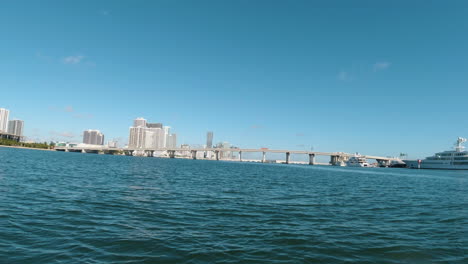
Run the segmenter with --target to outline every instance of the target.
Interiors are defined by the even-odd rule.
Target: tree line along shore
[[[53,149],[55,145],[53,142],[49,143],[45,142],[41,143],[32,143],[18,142],[14,140],[6,139],[0,139],[0,146],[17,147],[29,148],[40,149]]]

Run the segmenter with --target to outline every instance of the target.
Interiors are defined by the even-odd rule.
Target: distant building
[[[161,123],[149,123],[143,118],[138,118],[134,120],[133,125],[130,129],[130,131],[128,147],[134,149],[139,149],[143,148],[150,149],[162,149],[168,147],[174,148],[176,145],[176,134],[170,134],[170,126],[165,126]]]
[[[167,138],[166,147],[167,148],[176,148],[177,144],[177,135],[175,134],[169,134]]]
[[[133,128],[134,127],[146,127],[147,122],[146,119],[142,118],[138,118],[134,120]]]
[[[165,148],[169,147],[168,144],[168,138],[170,134],[170,128],[172,127],[166,126],[163,127],[164,132],[163,147]]]
[[[7,129],[9,117],[9,110],[2,108],[0,108],[0,132],[7,133]]]
[[[211,131],[207,132],[207,137],[206,148],[212,148],[213,144],[213,133],[214,132]]]
[[[216,145],[216,148],[225,149],[230,149],[231,147],[230,143],[228,142],[221,142]],[[231,151],[221,151],[220,154],[220,158],[223,159],[231,158]]]
[[[146,126],[148,128],[158,128],[163,129],[163,124],[161,123],[147,123]]]
[[[84,144],[99,145],[104,145],[104,134],[103,134],[98,130],[87,130],[83,132],[83,142]]]
[[[117,148],[118,146],[118,142],[115,140],[111,140],[113,141],[108,141],[107,146],[110,148]]]
[[[24,125],[24,121],[20,120],[11,120],[8,122],[8,126],[7,133],[10,134],[15,135],[21,137],[23,136]]]
[[[128,146],[130,148],[143,148],[147,145],[145,145],[146,135],[146,127],[144,127],[138,126],[140,127],[130,127],[129,143]]]
[[[187,158],[190,154],[190,146],[187,144],[183,144],[179,147],[182,147],[180,148],[185,150],[181,151],[181,155],[183,156],[187,156]]]

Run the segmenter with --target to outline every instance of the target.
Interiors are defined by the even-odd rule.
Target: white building
[[[11,120],[8,122],[8,126],[7,133],[10,134],[22,137],[23,135],[24,125],[24,121],[20,120]]]
[[[140,118],[135,119],[133,125],[133,127],[146,127],[147,122],[146,119],[140,117]]]
[[[83,142],[84,144],[97,145],[104,145],[104,134],[102,133],[98,130],[87,130],[83,132]]]
[[[176,148],[177,144],[177,139],[176,134],[170,134],[167,136],[166,147],[167,148]]]
[[[0,108],[0,132],[2,132],[7,133],[7,129],[9,116],[9,110],[2,108]]]
[[[139,126],[141,127],[130,127],[129,143],[128,146],[130,148],[143,148],[145,147],[146,133],[146,129],[147,128]]]
[[[168,147],[167,140],[168,142],[168,137],[170,133],[170,128],[172,127],[166,126],[163,127],[164,132],[163,147],[167,148]]]
[[[108,141],[107,146],[110,148],[117,148],[118,146],[118,142],[115,140],[111,140],[113,141]]]
[[[143,118],[138,118],[134,120],[133,125],[130,129],[129,142],[128,147],[134,149],[136,148],[159,149],[170,147],[174,148],[176,145],[176,134],[170,134],[170,126],[164,126],[160,123],[149,123]]]

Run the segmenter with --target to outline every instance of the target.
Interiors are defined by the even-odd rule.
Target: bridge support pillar
[[[345,162],[347,160],[346,156],[334,155],[331,156],[330,164],[334,166],[337,166],[341,164],[339,163]]]
[[[266,152],[263,152],[262,155],[262,163],[265,163],[266,161]]]
[[[218,154],[220,154],[218,150],[214,152],[216,153],[215,154],[216,160],[219,160],[220,159],[220,155]]]
[[[145,150],[147,157],[153,157],[154,155],[154,151],[152,150],[147,150],[146,152]]]
[[[169,159],[170,158],[175,158],[175,150],[168,150]]]
[[[239,151],[239,161],[242,162],[242,151]]]
[[[309,154],[309,165],[314,165],[315,163],[315,154]]]
[[[290,160],[290,152],[286,152],[286,159],[285,164],[289,164]]]
[[[381,167],[389,167],[390,165],[390,161],[388,160],[384,160],[378,159],[376,160],[380,168]]]
[[[198,158],[196,157],[197,151],[196,150],[192,150],[191,153],[192,159],[196,160]]]

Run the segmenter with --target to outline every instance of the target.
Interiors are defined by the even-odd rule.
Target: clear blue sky
[[[238,146],[303,149],[355,152],[378,155],[394,155],[407,151],[414,158],[449,148],[457,136],[468,136],[468,1],[258,1],[250,0],[220,1],[4,1],[0,10],[0,84],[1,94],[0,107],[11,109],[11,117],[25,120],[27,136],[44,140],[79,141],[84,129],[100,129],[108,139],[119,138],[125,143],[132,120],[141,116],[153,122],[161,122],[174,128],[180,143],[204,144],[207,130],[214,131],[215,141],[228,141]]]

